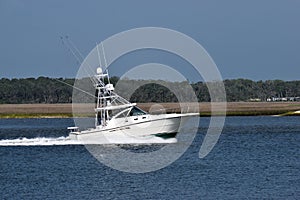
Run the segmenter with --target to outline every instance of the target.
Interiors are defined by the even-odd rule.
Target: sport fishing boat
[[[114,86],[110,82],[108,72],[103,72],[101,67],[99,67],[95,76],[96,84],[94,85],[96,90],[95,99],[95,127],[80,131],[78,127],[67,127],[71,131],[69,137],[73,140],[78,140],[85,144],[121,144],[128,143],[126,144],[143,143],[171,143],[176,142],[176,134],[178,133],[179,129],[187,120],[190,117],[199,115],[199,113],[190,113],[178,114],[174,113],[170,114],[152,114],[148,113],[136,106],[136,103],[132,103],[128,101],[114,92]]]

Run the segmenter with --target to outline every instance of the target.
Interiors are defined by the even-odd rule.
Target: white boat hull
[[[124,144],[147,143],[173,143],[177,141],[175,137],[174,137],[178,131],[181,125],[183,125],[189,117],[199,115],[195,113],[191,113],[189,114],[175,114],[153,115],[146,115],[134,116],[126,118],[127,119],[122,118],[111,120],[109,124],[105,128],[99,127],[94,128],[79,132],[70,132],[70,138],[81,141],[82,144]]]

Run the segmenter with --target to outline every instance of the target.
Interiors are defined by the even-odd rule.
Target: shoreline
[[[259,116],[263,115],[276,116],[300,116],[300,102],[227,102],[227,109],[226,116]],[[0,104],[0,118],[73,118],[72,109],[72,104]],[[146,111],[147,111],[159,108],[165,109],[164,112],[169,113],[180,112],[181,109],[179,103],[139,103],[136,105]],[[200,102],[199,104],[193,103],[188,104],[191,110],[196,109],[200,111],[200,116],[204,116],[208,117],[211,116],[211,102]],[[93,113],[93,106],[86,104],[75,104],[76,107],[80,109],[82,113],[77,115],[77,117],[85,117],[88,115],[85,113]],[[224,116],[225,114],[217,111],[217,115]],[[213,103],[216,104],[218,107],[218,103]]]

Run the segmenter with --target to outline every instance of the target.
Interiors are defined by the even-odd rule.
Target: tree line
[[[43,103],[72,103],[72,98],[73,88],[71,87],[74,83],[76,79],[70,78],[66,79],[62,78],[56,78],[41,77],[37,78],[10,79],[4,78],[0,79],[0,104]],[[203,82],[191,83],[183,82],[151,81],[122,79],[120,82],[118,77],[112,77],[110,82],[117,86],[116,87],[118,94],[133,102],[175,102],[192,98],[190,92],[192,88],[199,102],[206,102],[210,101],[210,97],[207,84]],[[245,79],[232,79],[223,81],[226,91],[227,101],[243,101],[258,100],[265,101],[269,98],[274,97],[300,97],[300,81],[286,81],[278,80],[256,81]],[[78,88],[73,91],[82,96],[81,98],[85,103],[84,99],[89,97],[79,89],[85,90],[85,88]],[[93,84],[88,78],[83,81],[92,88]],[[128,88],[135,88],[135,90],[130,93],[128,92]],[[94,90],[88,89],[90,94],[94,94]]]
[[[40,78],[10,79],[4,78],[0,79],[0,103],[3,104],[5,103],[10,104],[36,103],[70,103],[72,100],[72,88],[66,84],[74,85],[74,79],[67,79],[59,78],[59,79],[44,77],[38,77]],[[67,83],[67,84],[60,83],[63,81]]]

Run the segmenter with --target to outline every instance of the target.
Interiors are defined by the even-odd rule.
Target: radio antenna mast
[[[110,84],[110,80],[109,76],[107,63],[104,49],[103,42],[101,42],[101,44],[103,55],[105,68],[107,75],[109,85]]]

